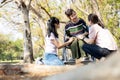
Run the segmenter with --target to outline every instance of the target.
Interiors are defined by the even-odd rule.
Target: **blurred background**
[[[66,17],[65,12],[65,10],[69,8],[73,8],[77,13],[77,15],[81,18],[83,18],[88,24],[87,16],[91,13],[95,13],[99,16],[100,20],[104,23],[105,27],[109,29],[114,36],[115,40],[116,39],[118,46],[120,46],[120,0],[0,0],[0,61],[2,62],[7,61],[14,62],[18,62],[23,58],[26,51],[27,45],[28,43],[25,41],[29,39],[28,38],[25,32],[26,29],[29,29],[30,41],[31,46],[29,47],[32,49],[27,52],[31,52],[29,53],[33,54],[34,58],[43,56],[44,50],[44,40],[46,33],[47,26],[46,25],[46,21],[52,16],[59,18],[61,23],[60,24],[61,26],[59,30],[58,30],[60,41],[63,42],[64,30],[65,24],[70,20]],[[29,19],[28,28],[27,28],[25,23],[23,22],[26,20],[25,15]],[[25,8],[23,4],[27,7],[27,11],[29,15],[26,15],[28,14],[24,12]],[[60,56],[61,54],[62,56],[62,49],[61,49],[58,51]]]

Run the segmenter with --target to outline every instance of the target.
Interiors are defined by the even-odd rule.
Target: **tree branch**
[[[76,8],[87,15],[89,15],[89,13],[80,8],[79,9],[76,5]]]
[[[3,5],[0,5],[0,9],[1,8],[10,2],[14,1],[12,0],[7,1],[5,0],[5,1],[0,3]]]
[[[51,16],[47,10],[43,7],[40,5],[41,9],[45,11],[48,16],[51,17]]]
[[[28,9],[29,11],[30,7],[32,0],[30,0],[28,5]]]
[[[101,14],[99,10],[99,6],[97,0],[91,0],[92,6],[94,11],[98,16],[101,22],[104,24]]]
[[[36,10],[30,5],[31,10],[40,18],[42,18],[42,17],[37,10]]]

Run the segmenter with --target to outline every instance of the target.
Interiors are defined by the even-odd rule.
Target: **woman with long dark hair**
[[[86,44],[82,45],[84,46],[82,47],[85,52],[93,56],[98,59],[101,59],[102,57],[106,57],[112,53],[113,52],[117,50],[117,45],[112,35],[107,28],[106,30],[104,26],[105,25],[103,25],[96,14],[89,14],[88,19],[90,28],[89,26],[89,38],[87,38],[83,36],[77,36],[78,38],[83,40]]]
[[[47,30],[47,34],[45,40],[45,51],[44,56],[42,62],[47,65],[63,65],[63,62],[58,58],[57,53],[57,49],[59,49],[70,44],[73,40],[73,38],[70,38],[67,42],[63,43],[63,44],[58,41],[58,37],[59,37],[57,30],[59,27],[60,29],[60,26],[59,19],[55,17],[51,17],[48,21],[47,23],[48,29]]]

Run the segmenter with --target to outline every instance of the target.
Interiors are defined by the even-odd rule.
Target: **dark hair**
[[[65,12],[66,16],[69,17],[71,16],[73,12],[76,12],[72,9],[67,9]]]
[[[103,28],[104,28],[104,26],[102,22],[101,22],[96,14],[89,14],[88,17],[88,21],[91,21],[94,25],[96,23]]]
[[[51,31],[53,33],[56,38],[58,38],[58,34],[56,28],[55,29],[55,24],[59,24],[59,19],[55,17],[52,17],[48,20],[47,25],[48,26],[47,33],[48,37],[50,37]]]

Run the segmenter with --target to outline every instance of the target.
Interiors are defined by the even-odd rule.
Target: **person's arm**
[[[85,43],[92,44],[94,43],[94,39],[90,39],[84,36],[86,35],[83,34],[81,35],[76,36],[77,38],[85,42]]]
[[[81,35],[85,36],[89,34],[88,32],[85,32]]]
[[[94,43],[94,39],[90,39],[86,37],[85,37],[82,39],[85,43],[92,44]]]
[[[67,42],[63,43],[63,44],[58,41],[59,40],[53,39],[51,40],[54,45],[59,49],[70,44],[73,40],[73,38],[70,38]]]

